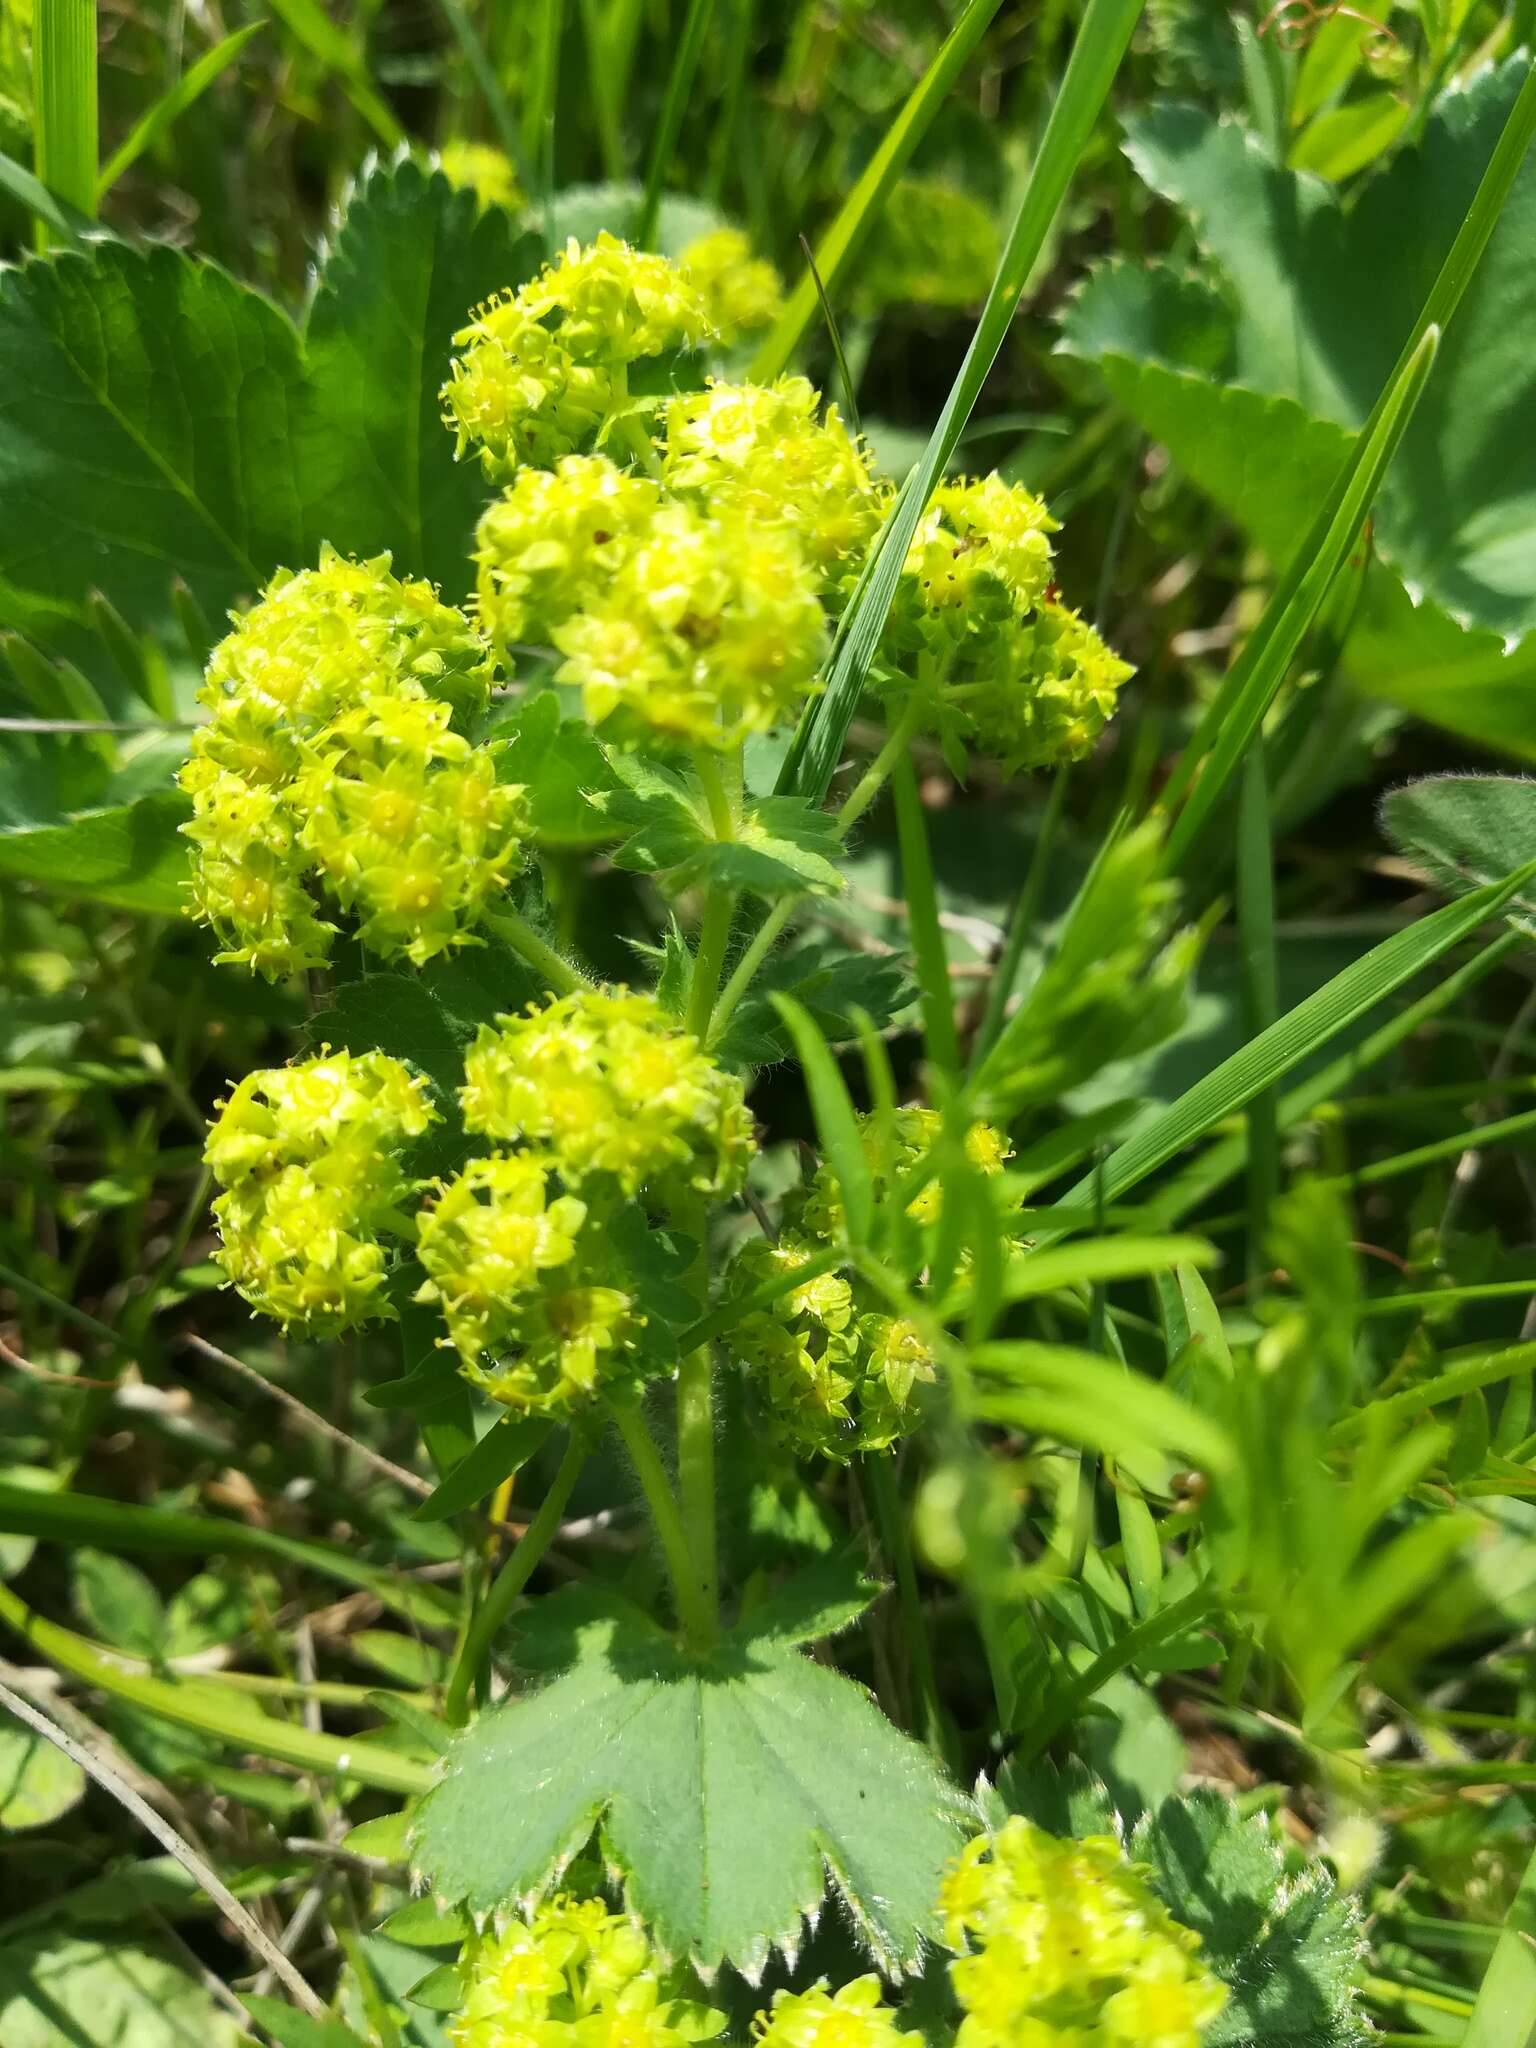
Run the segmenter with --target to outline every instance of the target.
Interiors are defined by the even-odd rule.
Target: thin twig
[[[354,1438],[292,1394],[241,1360],[194,1333],[187,1333],[184,1341],[201,1354],[231,1369],[283,1406],[308,1429],[355,1454],[362,1462],[404,1489],[425,1500],[434,1490],[433,1485]]]
[[[106,1381],[63,1372],[37,1364],[18,1353],[4,1340],[0,1338],[0,1360],[17,1370],[43,1381],[82,1391],[115,1391],[119,1383],[115,1381]]]
[[[0,1682],[0,1703],[16,1718],[63,1753],[123,1807],[182,1865],[303,2011],[320,2021],[328,2015],[319,1997],[210,1866],[119,1774],[8,1686]]]

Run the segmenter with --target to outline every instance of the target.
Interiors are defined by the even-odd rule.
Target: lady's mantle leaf
[[[599,1828],[604,1855],[622,1874],[627,1901],[666,1950],[712,1971],[727,1961],[756,1978],[775,1946],[793,1950],[831,1882],[878,1964],[891,1973],[915,1969],[928,1936],[941,1872],[959,1842],[964,1803],[919,1747],[891,1726],[857,1685],[770,1636],[737,1631],[707,1660],[688,1657],[633,1608],[578,1592],[541,1602],[518,1645],[531,1664],[552,1653],[567,1665],[547,1688],[484,1717],[450,1752],[447,1776],[420,1808],[413,1845],[417,1867],[438,1898],[481,1914],[539,1896]]]
[[[474,196],[408,159],[375,171],[361,184],[332,243],[305,328],[305,391],[301,448],[312,552],[321,538],[360,556],[390,551],[396,573],[426,576],[452,601],[465,595],[471,531],[488,493],[475,463],[455,463],[452,435],[443,427],[438,393],[448,373],[452,340],[473,304],[532,275],[542,257],[538,238],[517,233],[503,208],[480,208]]]
[[[1354,2003],[1354,1983],[1363,1950],[1354,1907],[1319,1869],[1295,1881],[1286,1876],[1283,1857],[1262,1819],[1242,1820],[1228,1798],[1202,1791],[1188,1798],[1169,1800],[1139,1825],[1130,1841],[1133,1855],[1150,1867],[1152,1882],[1173,1914],[1202,1935],[1202,1959],[1230,1987],[1230,2003],[1205,2037],[1207,2048],[1355,2048],[1370,2037]]]
[[[454,332],[477,300],[526,276],[538,253],[495,208],[484,213],[442,178],[408,163],[375,169],[356,189],[322,272],[303,337],[283,310],[213,265],[166,247],[141,254],[114,243],[0,272],[0,619],[35,630],[46,616],[79,617],[91,591],[100,590],[135,631],[167,623],[174,579],[186,583],[211,621],[258,591],[279,566],[303,566],[324,537],[346,554],[392,550],[396,571],[441,579],[450,597],[463,595],[468,538],[486,490],[473,465],[457,465],[437,408]]]
[[[82,605],[91,588],[100,589],[133,628],[147,628],[168,617],[172,579],[182,577],[215,619],[243,593],[254,593],[276,565],[301,559],[304,523],[293,446],[300,363],[298,335],[279,309],[220,270],[165,247],[141,254],[105,243],[94,250],[0,273],[0,582],[60,606]]]
[[[1450,895],[1462,895],[1488,881],[1502,881],[1512,870],[1536,859],[1536,780],[1495,776],[1448,775],[1425,779],[1389,792],[1381,807],[1382,825],[1391,841]],[[1506,906],[1505,915],[1519,929],[1536,938],[1536,890],[1533,886]]]
[[[600,796],[600,809],[615,829],[628,835],[613,857],[618,866],[642,873],[667,871],[672,885],[745,890],[767,897],[785,893],[837,893],[844,881],[834,862],[841,849],[834,821],[799,797],[749,798],[736,821],[735,837],[727,841],[716,839],[702,799],[680,775],[637,757],[614,756],[612,767],[624,785]]]

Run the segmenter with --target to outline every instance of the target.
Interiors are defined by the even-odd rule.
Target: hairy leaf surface
[[[908,1971],[920,1961],[943,1866],[958,1844],[962,1802],[920,1748],[890,1725],[858,1686],[793,1649],[794,1619],[774,1606],[760,1632],[746,1621],[706,1660],[687,1657],[645,1617],[619,1600],[580,1593],[546,1598],[526,1625],[518,1645],[525,1664],[556,1663],[560,1674],[542,1690],[486,1716],[453,1747],[446,1778],[421,1807],[414,1844],[415,1862],[436,1896],[484,1913],[540,1895],[599,1829],[604,1856],[622,1873],[628,1903],[670,1953],[691,1955],[708,1971],[727,1961],[756,1977],[775,1946],[794,1949],[831,1884],[882,1969]],[[848,1619],[846,1604],[821,1601],[814,1622]]]

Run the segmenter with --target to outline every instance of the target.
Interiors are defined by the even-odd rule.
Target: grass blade
[[[1342,1091],[1460,998],[1521,945],[1520,935],[1506,931],[1416,1001],[1378,1028],[1368,1038],[1288,1092],[1280,1102],[1278,1114],[1281,1131],[1289,1129]],[[1150,1207],[1160,1226],[1177,1222],[1243,1169],[1247,1154],[1247,1133],[1239,1132],[1216,1141],[1166,1188]]]
[[[1536,2048],[1536,1855],[1532,1856],[1507,1915],[1499,1939],[1484,1976],[1471,2018],[1462,2039],[1463,2048]]]
[[[564,19],[563,0],[542,0],[535,10],[531,31],[532,48],[528,58],[522,116],[522,156],[531,169],[530,195],[539,202],[546,219],[546,240],[548,207],[554,184],[555,120],[559,78],[559,61]]]
[[[350,103],[386,148],[394,150],[407,142],[406,132],[372,84],[364,58],[345,31],[334,23],[316,0],[271,0],[271,11],[281,19],[297,41],[325,66],[339,76]]]
[[[98,147],[98,112],[96,54],[96,8],[93,0],[36,0],[33,45],[34,158],[36,178],[58,201],[91,218],[95,214]],[[55,233],[51,223],[38,216],[39,246],[49,246]]]
[[[0,1481],[0,1531],[73,1546],[86,1545],[104,1550],[188,1555],[203,1558],[213,1555],[241,1554],[280,1559],[368,1593],[405,1618],[440,1626],[453,1622],[456,1604],[440,1590],[364,1563],[343,1547],[305,1540],[243,1522],[164,1509],[133,1506],[79,1493],[49,1493]]]
[[[849,1239],[856,1244],[868,1243],[874,1216],[873,1182],[850,1096],[830,1048],[809,1013],[790,997],[774,995],[774,1005],[791,1036],[804,1071],[806,1087],[822,1147],[842,1195]]]
[[[1255,736],[1304,638],[1356,539],[1424,388],[1438,347],[1439,329],[1431,327],[1389,385],[1369,427],[1357,441],[1326,504],[1204,716],[1170,783],[1167,802],[1177,801],[1204,749],[1204,765],[1171,830],[1164,859],[1171,870],[1185,860]]]
[[[1240,808],[1237,853],[1237,901],[1242,977],[1243,1018],[1247,1036],[1254,1039],[1276,1022],[1279,1012],[1277,960],[1274,925],[1273,853],[1267,767],[1263,745],[1254,745],[1246,759]],[[1264,1270],[1269,1213],[1280,1184],[1279,1136],[1276,1093],[1272,1087],[1261,1091],[1248,1106],[1248,1244],[1250,1273],[1256,1276]]]
[[[971,0],[914,89],[816,249],[814,265],[798,282],[777,322],[755,355],[748,374],[753,381],[770,382],[786,368],[816,317],[819,300],[816,278],[831,296],[917,146],[1001,4],[1001,0]]]
[[[485,48],[461,0],[438,0],[441,10],[456,38],[466,65],[474,79],[496,129],[501,146],[516,169],[525,190],[531,190],[529,171],[513,112]]]
[[[933,1066],[949,1076],[959,1076],[960,1059],[946,949],[939,919],[937,894],[920,790],[909,756],[896,762],[892,777],[904,893],[919,984],[926,1053]]]
[[[78,245],[92,224],[88,217],[65,205],[31,172],[8,155],[0,151],[0,190],[7,192],[34,215],[36,221],[49,232],[52,242],[57,244]]]
[[[95,193],[98,204],[138,157],[156,144],[185,110],[228,68],[266,24],[258,21],[231,33],[205,52],[183,75],[142,114],[97,176]]]
[[[1490,885],[1434,912],[1380,944],[1219,1065],[1172,1104],[1143,1131],[1120,1146],[1094,1175],[1081,1180],[1063,1199],[1066,1206],[1091,1200],[1102,1172],[1103,1200],[1113,1201],[1269,1087],[1311,1052],[1374,1006],[1497,912],[1536,870],[1534,862],[1497,885]]]
[[[691,0],[674,58],[661,114],[652,145],[642,202],[634,237],[640,247],[648,246],[654,235],[661,202],[664,181],[674,157],[678,135],[713,10],[713,0]]]
[[[920,463],[908,478],[867,561],[843,623],[827,689],[802,721],[782,767],[777,788],[821,802],[829,787],[892,602],[910,542],[932,490],[954,450],[1010,326],[1020,296],[1099,115],[1142,8],[1142,0],[1089,0],[1047,128],[971,344]],[[820,250],[817,264],[829,290],[835,271]],[[766,358],[754,367],[753,375],[774,374]]]

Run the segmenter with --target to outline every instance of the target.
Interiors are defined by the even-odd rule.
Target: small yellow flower
[[[515,1922],[503,1934],[473,1942],[468,1953],[468,1979],[463,2004],[447,2029],[453,2048],[681,2048],[713,2038],[723,2029],[725,2016],[685,1997],[677,1973],[663,1969],[643,1933],[597,1900],[560,1897],[538,1908],[528,1923]]]
[[[487,646],[459,612],[441,603],[428,584],[393,577],[386,557],[358,564],[323,548],[317,569],[280,575],[211,655],[201,699],[213,715],[196,734],[179,782],[192,801],[192,908],[224,941],[218,957],[275,977],[324,963],[338,925],[320,914],[306,884],[319,875],[337,904],[359,914],[362,942],[379,952],[419,961],[467,939],[484,903],[520,861],[523,815],[517,789],[496,787],[494,760],[449,729],[455,717],[477,715],[488,702],[491,668]]]
[[[883,2002],[879,1978],[868,1974],[830,1992],[824,1980],[807,1992],[796,1994],[783,1991],[776,1993],[768,2011],[758,2013],[752,2023],[757,2048],[900,2048],[900,2044],[915,2043],[919,2037],[897,2026],[897,2013]]]
[[[524,463],[549,468],[562,456],[591,447],[622,398],[628,365],[638,359],[701,343],[713,332],[704,301],[682,271],[662,257],[634,250],[605,231],[585,249],[573,241],[531,281],[484,304],[454,337],[455,358],[442,394],[445,424],[455,433],[459,455],[476,450],[488,477],[505,481]]]
[[[823,579],[832,583],[859,561],[880,522],[883,501],[870,476],[863,452],[831,404],[819,415],[819,394],[803,377],[783,377],[769,386],[710,380],[704,391],[679,395],[666,407],[663,475],[671,490],[696,496],[701,504],[721,515],[733,513],[757,526],[779,525],[790,529]]]
[[[1042,500],[1021,485],[1009,485],[995,475],[938,486],[910,543],[904,574],[930,613],[952,621],[951,632],[962,633],[972,626],[978,607],[995,607],[999,601],[1016,614],[1023,614],[1043,598],[1051,577],[1052,551],[1048,535],[1058,528]]]
[[[605,230],[585,247],[570,239],[563,251],[517,294],[525,309],[537,320],[556,321],[562,342],[577,360],[622,363],[704,343],[713,337],[712,322],[700,291],[678,265],[657,254],[637,250]]]
[[[1060,1841],[1018,1816],[967,1844],[946,1876],[938,1905],[950,1947],[965,1950],[950,1967],[951,1982],[964,2014],[956,2048],[1014,2048],[1020,2042],[1093,2042],[1133,2048],[1200,2048],[1201,2034],[1224,2008],[1227,1989],[1198,1961],[1198,1937],[1172,1919],[1112,1836]]]
[[[1044,602],[1034,615],[1007,636],[990,671],[971,682],[959,681],[946,691],[946,703],[959,716],[966,735],[1010,769],[1037,767],[1085,757],[1115,709],[1119,690],[1134,672],[1075,611],[1054,602]]]

